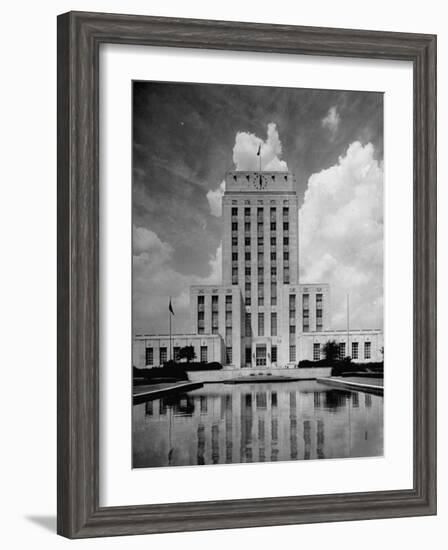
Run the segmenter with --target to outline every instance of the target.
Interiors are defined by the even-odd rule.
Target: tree
[[[333,340],[334,341],[329,341],[324,344],[323,348],[323,352],[324,356],[327,361],[332,362],[337,361],[340,357],[340,346],[337,342]]]
[[[196,356],[193,345],[191,345],[180,348],[177,355],[177,359],[181,360],[182,359],[186,359],[187,363],[190,363],[190,361],[194,360]]]

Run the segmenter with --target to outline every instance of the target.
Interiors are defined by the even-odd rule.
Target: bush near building
[[[303,360],[298,363],[298,368],[314,368],[331,367],[331,376],[349,376],[355,373],[363,376],[370,377],[368,376],[377,377],[382,376],[384,371],[384,362],[368,362],[364,363],[358,362],[353,362],[349,356],[341,360],[330,360],[325,358],[317,361]]]
[[[222,369],[222,365],[217,362],[203,363],[199,362],[181,363],[172,361],[168,361],[163,367],[155,367],[147,369],[139,369],[134,366],[133,369],[133,377],[134,385],[139,385],[161,383],[163,382],[188,380],[188,371],[201,371],[218,370]]]

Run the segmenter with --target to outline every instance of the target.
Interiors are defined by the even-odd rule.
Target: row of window
[[[212,334],[218,334],[219,330],[219,296],[215,295],[211,295],[211,330]],[[225,316],[226,338],[226,343],[229,339],[231,343],[232,333],[232,295],[225,295]],[[202,295],[198,295],[197,304],[197,328],[198,334],[204,334],[205,330],[205,297]]]
[[[270,214],[271,220],[275,219],[277,208],[272,206],[270,209]],[[238,217],[238,207],[233,206],[231,209],[231,213],[232,217]],[[289,214],[289,207],[283,207],[282,214],[283,212],[283,219],[288,218]],[[250,217],[251,213],[251,207],[244,207],[244,217]],[[263,217],[264,207],[257,207],[257,218]]]
[[[264,225],[263,221],[258,221],[257,224],[258,233],[264,231]],[[236,221],[232,221],[231,224],[231,230],[234,232],[238,231],[238,222]],[[270,231],[273,232],[277,230],[277,224],[278,223],[270,221]],[[289,222],[283,222],[283,232],[289,232]],[[249,231],[250,229],[250,222],[245,222],[245,231]]]
[[[154,347],[147,347],[145,351],[145,365],[150,366],[154,365]],[[313,360],[317,361],[321,359],[322,345],[319,343],[313,343]],[[271,313],[271,336],[277,336],[277,313]],[[231,341],[227,343],[227,333],[226,336],[226,364],[232,364],[232,350]],[[264,314],[258,313],[258,336],[264,336]],[[159,347],[159,364],[162,365],[167,362],[167,347]],[[208,346],[200,346],[200,362],[208,362]],[[352,342],[351,346],[353,359],[359,359],[359,342]],[[371,342],[364,342],[364,359],[371,359]],[[296,346],[292,344],[289,347],[289,362],[296,362]],[[246,336],[251,336],[251,313],[246,313]],[[273,363],[277,362],[277,347],[272,345],[271,352],[271,360]],[[343,342],[339,344],[339,349],[340,359],[345,357],[346,344]],[[246,363],[251,363],[251,347],[246,347],[245,352]],[[179,347],[173,347],[173,359],[178,360]]]
[[[150,366],[154,365],[154,347],[147,347],[145,350],[145,365]],[[159,364],[162,365],[167,362],[167,347],[159,347]],[[204,363],[208,362],[208,346],[200,346],[200,361]],[[226,364],[232,364],[232,345],[226,347]],[[180,349],[179,347],[173,347],[173,354],[174,360],[178,360],[178,357]]]
[[[321,359],[321,344],[317,343],[313,343],[313,360],[317,361]],[[359,359],[359,342],[351,342],[351,355],[352,359]],[[371,342],[364,342],[364,359],[371,359]],[[346,342],[339,343],[339,355],[342,360],[346,355]]]

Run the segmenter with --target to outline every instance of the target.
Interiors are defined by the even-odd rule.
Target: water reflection
[[[197,390],[133,405],[133,467],[146,467],[176,465],[213,464],[370,456],[381,456],[383,447],[383,398],[379,396],[326,388],[316,382],[305,381],[281,384],[243,384],[239,385],[209,384]]]

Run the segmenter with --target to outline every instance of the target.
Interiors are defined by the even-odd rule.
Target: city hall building
[[[299,260],[298,201],[293,175],[288,172],[251,172],[233,171],[226,174],[225,191],[222,202],[223,237],[222,252],[222,285],[200,286],[190,287],[190,333],[172,336],[139,334],[134,337],[134,365],[141,368],[159,366],[172,356],[176,357],[177,350],[187,345],[194,346],[197,361],[217,361],[232,368],[295,367],[300,360],[320,360],[324,343],[333,340],[340,344],[341,356],[350,355],[354,361],[382,361],[383,333],[378,329],[339,331],[331,330],[331,289],[327,283],[299,284]]]

